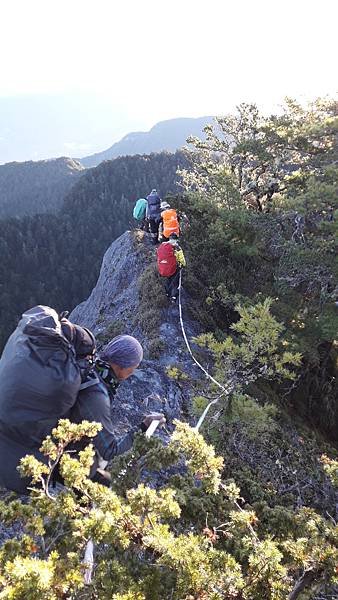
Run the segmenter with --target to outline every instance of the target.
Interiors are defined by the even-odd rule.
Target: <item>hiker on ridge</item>
[[[146,216],[149,221],[152,242],[155,246],[158,242],[159,228],[161,217],[161,200],[159,195],[154,188],[147,197],[147,201],[148,205]]]
[[[167,201],[163,201],[160,206],[161,208],[161,217],[159,238],[164,242],[169,240],[170,234],[175,233],[179,236],[180,234],[179,217],[176,210],[170,207],[170,205]]]
[[[157,263],[160,276],[164,278],[164,284],[167,297],[173,305],[175,304],[178,296],[179,276],[181,268],[186,266],[185,258],[182,250],[178,243],[178,237],[176,233],[171,233],[168,241],[161,244],[157,250]]]
[[[133,216],[141,230],[146,231],[148,223],[146,215],[148,204],[146,199],[144,198],[139,198],[136,203],[133,210]]]
[[[62,418],[78,423],[87,420],[101,423],[103,429],[91,440],[97,453],[89,475],[92,480],[108,486],[108,476],[101,468],[116,455],[124,453],[132,446],[134,434],[138,430],[145,431],[154,419],[163,424],[165,420],[162,414],[156,413],[146,416],[138,427],[132,427],[126,435],[118,439],[114,433],[111,415],[112,403],[119,383],[131,376],[143,358],[142,346],[134,337],[127,335],[116,336],[96,359],[95,337],[89,330],[73,324],[48,307],[38,306],[24,313],[18,327],[8,340],[0,361],[0,471],[0,486],[24,494],[31,483],[30,478],[21,478],[17,468],[21,458],[30,453],[45,464],[48,460],[39,450],[42,442]],[[90,441],[83,439],[66,449],[76,452],[84,448]],[[56,481],[62,481],[56,467],[53,474]]]
[[[117,439],[114,433],[111,417],[112,403],[120,383],[130,377],[142,361],[143,355],[143,350],[141,345],[135,337],[127,335],[119,335],[109,342],[95,363],[94,375],[98,376],[100,381],[96,385],[88,387],[80,391],[76,402],[70,413],[69,418],[72,422],[79,423],[84,420],[97,421],[102,424],[102,429],[92,441],[98,456],[105,461],[110,461],[114,456],[122,454],[129,450],[133,444],[134,434],[138,431],[145,432],[153,420],[159,420],[161,425],[166,421],[162,413],[151,413],[137,426],[131,429],[124,437]],[[93,473],[93,480],[102,483],[100,474]]]

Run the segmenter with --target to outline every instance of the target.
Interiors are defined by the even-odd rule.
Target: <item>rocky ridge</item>
[[[69,316],[70,320],[91,329],[98,339],[98,349],[119,333],[127,333],[136,336],[144,347],[145,358],[133,376],[119,387],[112,411],[112,418],[117,436],[122,435],[132,426],[139,423],[145,414],[162,411],[166,416],[168,429],[172,430],[172,419],[183,417],[191,396],[192,382],[200,378],[201,374],[190,358],[181,333],[177,308],[160,308],[160,315],[163,321],[160,325],[158,335],[163,347],[159,358],[151,358],[149,348],[149,340],[142,327],[142,316],[140,312],[139,281],[146,268],[156,264],[156,256],[154,247],[150,246],[146,236],[140,232],[127,231],[113,242],[104,255],[97,283],[87,300],[78,305]],[[7,539],[22,535],[23,531],[19,522],[8,526],[0,522],[0,545]],[[190,379],[176,380],[168,375],[167,370],[171,367],[178,367],[188,375]],[[185,325],[188,337],[199,334],[199,325],[187,319]],[[6,498],[11,494],[5,490],[0,490],[0,498]],[[183,290],[183,303],[189,299]],[[25,496],[19,496],[25,502],[29,499]],[[166,438],[166,432],[161,435]]]
[[[155,250],[148,242],[143,233],[127,231],[111,244],[104,256],[98,281],[89,298],[76,307],[69,316],[70,320],[91,329],[102,346],[118,333],[125,333],[133,335],[142,343],[146,356],[133,376],[120,386],[113,412],[113,419],[118,431],[126,431],[130,425],[140,421],[144,413],[152,411],[163,411],[169,423],[184,412],[186,405],[189,401],[191,386],[185,379],[178,381],[168,376],[167,369],[175,366],[186,373],[191,381],[201,378],[201,373],[191,360],[182,336],[177,307],[167,307],[164,298],[158,298],[163,307],[159,309],[161,323],[158,332],[158,341],[161,345],[161,353],[157,358],[151,357],[149,336],[144,332],[140,302],[139,281],[146,268],[156,264]],[[185,324],[187,335],[191,338],[201,332],[197,323],[188,319]],[[183,305],[188,301],[188,297],[182,289],[182,299]]]
[[[161,298],[162,282],[158,280],[155,287],[156,259],[155,250],[143,233],[127,231],[110,245],[104,256],[99,277],[96,285],[87,299],[76,307],[70,315],[72,321],[90,328],[96,335],[99,348],[104,346],[111,338],[120,333],[134,334],[141,342],[145,351],[144,359],[134,375],[120,386],[111,411],[117,437],[142,420],[143,415],[153,411],[163,412],[167,420],[167,431],[159,434],[164,440],[173,429],[172,422],[175,418],[192,421],[191,400],[196,393],[196,385],[201,388],[206,379],[192,361],[182,337],[177,307],[167,307],[165,297]],[[239,484],[245,495],[257,479],[272,488],[282,504],[287,501],[289,491],[295,489],[298,496],[298,506],[312,506],[321,513],[329,514],[336,519],[338,514],[337,495],[322,470],[318,468],[318,458],[320,451],[312,437],[298,431],[296,425],[282,415],[275,427],[275,436],[284,440],[284,450],[276,444],[266,443],[266,433],[255,439],[250,435],[250,421],[230,421],[227,430],[227,456],[224,477],[232,477],[234,472],[241,477]],[[149,319],[153,311],[157,312],[158,322],[157,335],[161,348],[156,357],[152,356],[150,338],[146,331],[145,321]],[[186,316],[191,298],[182,290],[182,301],[185,327],[189,340],[201,332],[200,325]],[[0,545],[5,540],[22,535],[20,522],[10,526],[0,523]],[[147,304],[142,296],[142,288],[149,282],[149,298],[156,294],[156,302],[147,312]],[[168,369],[178,368],[184,377],[171,377]],[[0,490],[0,495],[5,498],[9,492]],[[154,473],[154,483],[162,475]],[[206,355],[202,360],[203,364],[208,364]]]

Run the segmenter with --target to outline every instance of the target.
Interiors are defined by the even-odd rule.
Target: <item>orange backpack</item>
[[[175,233],[179,236],[180,230],[176,210],[172,209],[167,209],[162,212],[163,226],[163,234],[165,238],[169,238],[171,233]]]

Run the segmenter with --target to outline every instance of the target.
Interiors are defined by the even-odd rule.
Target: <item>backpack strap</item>
[[[94,355],[96,351],[96,341],[94,336],[92,332],[88,329],[72,323],[67,319],[63,317],[60,321],[63,335],[65,336],[67,340],[71,343],[75,350],[77,359],[82,358],[87,356]]]
[[[91,378],[86,381],[80,385],[79,391],[86,389],[95,385],[101,382],[99,378],[95,377],[96,378]]]
[[[74,345],[75,331],[75,327],[69,320],[64,317],[60,318],[62,333],[71,344]]]

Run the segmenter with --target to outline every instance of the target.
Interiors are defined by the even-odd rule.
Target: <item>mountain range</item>
[[[132,132],[123,137],[120,141],[115,143],[108,149],[98,153],[78,159],[84,167],[93,167],[105,160],[110,160],[119,156],[142,154],[149,154],[153,152],[169,151],[174,152],[186,145],[186,141],[189,136],[203,137],[203,128],[214,119],[210,116],[195,118],[179,118],[162,121],[153,126],[148,132]]]
[[[186,140],[190,135],[203,138],[203,128],[212,121],[212,117],[207,116],[198,118],[180,118],[163,121],[158,123],[148,132],[138,132],[130,133],[105,151],[80,159],[75,159],[63,157],[38,161],[12,162],[0,166],[0,218],[13,217],[20,217],[39,213],[54,212],[60,208],[64,199],[73,187],[84,174],[104,161],[111,160],[121,156],[147,155],[164,151],[174,153],[186,144]],[[141,192],[146,193],[146,189]]]

